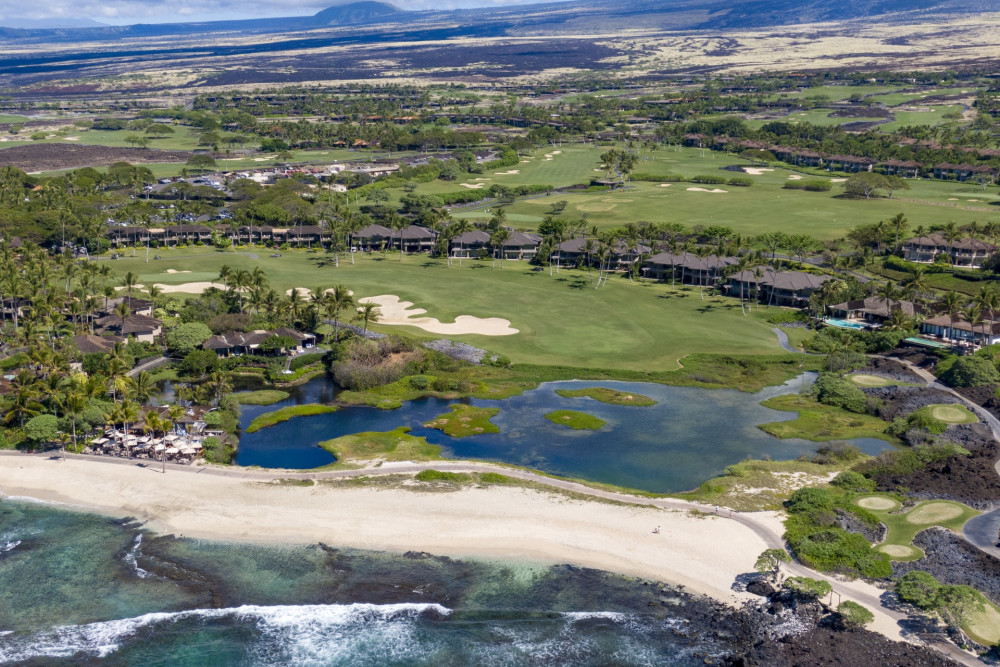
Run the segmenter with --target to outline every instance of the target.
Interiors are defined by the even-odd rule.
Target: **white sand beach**
[[[501,318],[482,318],[466,315],[457,316],[454,323],[444,323],[433,317],[417,317],[427,312],[421,308],[410,308],[415,304],[407,301],[401,301],[397,295],[381,295],[359,299],[360,303],[376,303],[381,313],[378,323],[388,325],[403,325],[414,326],[432,333],[450,335],[475,334],[489,336],[507,336],[519,333],[518,329],[512,328],[509,320]]]
[[[323,543],[344,547],[401,552],[416,550],[439,555],[521,559],[552,564],[567,563],[671,582],[725,602],[748,596],[729,590],[735,576],[753,570],[754,560],[767,544],[749,528],[720,516],[695,516],[688,512],[572,500],[561,495],[515,487],[462,488],[458,491],[429,493],[403,489],[369,488],[321,483],[316,486],[280,485],[227,476],[168,471],[74,459],[59,461],[27,456],[3,459],[0,469],[0,491],[7,495],[68,504],[117,516],[133,516],[145,521],[157,532],[205,539],[279,543]],[[775,522],[768,514],[760,518]]]

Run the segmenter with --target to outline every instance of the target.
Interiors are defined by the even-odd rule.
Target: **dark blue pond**
[[[448,406],[457,401],[426,399],[409,402],[397,410],[385,411],[364,407],[346,408],[332,414],[299,418],[241,437],[238,461],[239,465],[307,469],[334,462],[333,456],[317,446],[323,440],[365,431],[386,431],[409,425],[413,434],[443,446],[445,456],[499,461],[562,475],[657,492],[674,492],[689,489],[722,472],[727,466],[747,458],[793,459],[816,450],[817,443],[798,439],[778,440],[755,427],[761,423],[795,419],[795,413],[774,411],[759,404],[768,397],[805,390],[814,378],[808,373],[788,383],[752,394],[729,390],[712,390],[641,383],[575,381],[547,383],[520,396],[500,401],[470,400],[473,405],[501,408],[493,421],[502,432],[456,439],[421,424],[449,411]],[[658,405],[643,407],[607,405],[588,398],[564,398],[555,394],[555,389],[600,386],[646,395],[658,401]],[[337,389],[330,381],[321,377],[298,389],[291,398],[279,405],[246,407],[241,422],[245,426],[257,415],[288,404],[332,401]],[[572,409],[594,415],[608,422],[600,431],[577,431],[548,422],[542,415],[557,409]],[[877,454],[891,446],[877,438],[851,441],[868,454]]]

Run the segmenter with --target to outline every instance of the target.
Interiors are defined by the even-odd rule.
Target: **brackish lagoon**
[[[527,467],[555,474],[655,492],[677,492],[693,488],[745,458],[793,459],[816,450],[818,443],[798,439],[780,440],[757,429],[758,424],[795,419],[796,414],[762,407],[761,402],[774,396],[806,390],[815,379],[815,374],[807,373],[787,383],[753,394],[730,390],[711,390],[646,383],[571,381],[545,383],[521,395],[502,400],[458,400],[424,399],[408,402],[396,410],[385,411],[367,407],[350,407],[331,414],[302,417],[241,437],[238,465],[299,469],[315,468],[334,462],[334,457],[317,445],[321,441],[365,431],[389,431],[406,425],[413,433],[443,447],[443,455],[450,458],[490,460]],[[501,409],[492,420],[501,432],[456,439],[421,424],[449,411],[448,406],[458,402]],[[337,387],[328,378],[318,378],[297,389],[289,399],[271,406],[244,406],[241,425],[245,428],[255,416],[287,405],[334,401]],[[555,393],[556,389],[599,386],[649,396],[659,403],[646,407],[609,405],[587,398],[562,398]],[[589,413],[608,423],[598,431],[577,431],[549,422],[543,415],[559,408]],[[859,439],[850,441],[869,454],[876,454],[892,446],[879,439]]]

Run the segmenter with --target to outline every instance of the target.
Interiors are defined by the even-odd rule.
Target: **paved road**
[[[1000,539],[1000,507],[989,512],[984,513],[966,523],[963,529],[963,537],[972,545],[991,556],[1000,559],[1000,548],[997,543]],[[978,416],[990,429],[996,439],[1000,442],[1000,421],[990,412],[969,400],[953,389],[938,382],[934,375],[908,361],[892,357],[885,357],[901,363],[926,381],[929,387],[945,392],[957,398]],[[1000,459],[994,465],[996,472],[1000,476]]]

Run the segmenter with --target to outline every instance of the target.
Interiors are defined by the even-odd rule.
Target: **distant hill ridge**
[[[997,11],[997,0],[584,0],[458,10],[408,11],[389,3],[370,0],[346,1],[309,16],[188,23],[37,29],[0,28],[0,42],[75,42],[172,35],[202,35],[208,33],[274,34],[322,28],[351,27],[361,35],[377,26],[387,26],[402,39],[501,36],[550,32],[555,34],[607,32],[638,27],[657,30],[713,30],[769,27],[828,21],[863,19],[897,21],[949,14],[968,14]]]

